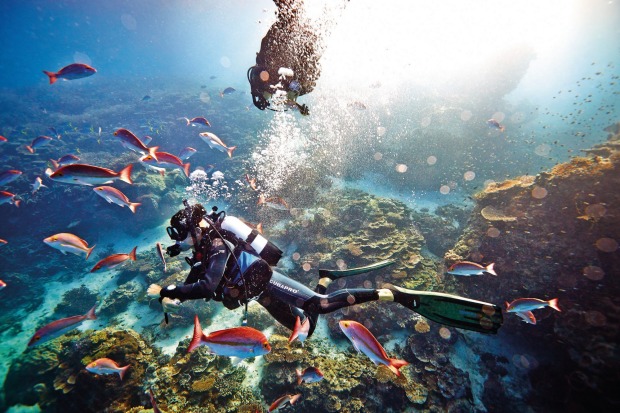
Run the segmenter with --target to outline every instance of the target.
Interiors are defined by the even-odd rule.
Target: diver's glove
[[[179,311],[181,307],[181,301],[178,299],[174,299],[166,297],[162,297],[158,300],[161,302],[163,309],[164,313],[175,313]]]

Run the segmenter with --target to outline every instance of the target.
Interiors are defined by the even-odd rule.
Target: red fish
[[[59,233],[48,237],[43,240],[47,245],[60,251],[64,254],[68,252],[78,255],[84,254],[87,260],[95,246],[89,247],[87,242],[74,234],[68,233]]]
[[[9,242],[3,239],[0,239],[0,246],[3,246]]]
[[[33,154],[37,148],[48,145],[54,139],[52,138],[47,136],[41,135],[34,139],[31,144],[26,146],[26,148],[29,152]]]
[[[202,140],[209,145],[212,149],[220,150],[219,151],[227,153],[229,157],[232,157],[234,150],[238,147],[234,146],[228,147],[224,143],[219,137],[212,133],[208,132],[204,132],[199,134]]]
[[[449,268],[447,272],[452,275],[465,276],[469,276],[482,275],[486,273],[492,275],[497,276],[497,274],[494,270],[494,262],[485,267],[479,264],[472,262],[466,261],[462,261],[453,264]]]
[[[7,285],[4,281],[0,280],[0,290],[4,289]]]
[[[526,323],[536,325],[537,321],[534,315],[531,311],[524,311],[522,312],[515,312],[516,315],[520,318]]]
[[[128,130],[124,128],[120,128],[114,132],[114,136],[117,136],[120,140],[122,146],[135,152],[145,155],[151,155],[157,162],[158,158],[156,152],[159,147],[154,147],[148,148],[135,134]]]
[[[112,269],[128,260],[136,261],[136,252],[137,246],[132,249],[131,253],[125,254],[121,253],[111,255],[101,260],[92,268],[90,272],[95,272],[101,269]]]
[[[150,400],[152,405],[153,413],[161,413],[161,410],[159,409],[154,397],[154,393],[153,393],[152,389],[149,389],[149,394]]]
[[[498,121],[492,118],[492,119],[487,120],[487,124],[490,128],[494,128],[499,130],[500,132],[504,132],[505,130],[505,126],[501,125],[500,124]]]
[[[387,355],[384,349],[368,329],[358,322],[349,320],[341,320],[339,323],[341,329],[350,340],[357,351],[363,353],[371,359],[376,365],[381,364],[385,365],[398,376],[402,373],[398,370],[409,363],[403,360],[394,359],[390,359]]]
[[[247,174],[246,173],[245,178],[246,180],[252,189],[256,191],[257,190],[256,178],[252,178]]]
[[[51,340],[64,334],[76,327],[84,321],[87,320],[94,320],[97,318],[95,314],[96,303],[85,315],[73,316],[54,321],[48,324],[37,331],[28,343],[28,346],[32,346],[38,344]]]
[[[4,185],[14,181],[15,180],[19,178],[22,174],[22,172],[18,170],[7,170],[7,171],[0,173],[0,185]]]
[[[126,195],[119,190],[110,186],[102,186],[94,188],[95,193],[96,193],[105,199],[109,203],[113,203],[118,205],[122,207],[127,206],[129,210],[133,213],[135,213],[137,208],[142,203],[134,203],[129,200]]]
[[[288,340],[289,344],[296,338],[298,338],[303,347],[303,343],[307,337],[309,332],[310,324],[309,319],[307,316],[302,323],[299,316],[297,316],[294,328],[291,335]]]
[[[9,140],[5,137],[0,135],[0,143],[3,143],[8,141]]]
[[[105,168],[84,164],[70,164],[62,167],[50,174],[49,177],[52,180],[65,183],[77,184],[90,186],[111,183],[116,180],[121,180],[132,185],[131,172],[134,165],[130,164],[118,172]]]
[[[324,376],[322,372],[316,367],[309,367],[302,371],[296,368],[297,385],[304,383],[309,384],[318,382],[322,380]]]
[[[162,262],[162,263],[164,267],[164,272],[168,271],[167,270],[167,265],[164,254],[162,246],[158,241],[156,244],[156,248],[157,254]]]
[[[186,118],[182,118],[185,119],[187,123],[187,126],[201,124],[207,126],[211,126],[210,122],[205,118],[203,117],[195,117],[191,119]]]
[[[74,155],[70,154],[64,156],[57,160],[50,159],[50,161],[53,167],[53,170],[56,170],[63,166],[71,164],[74,164],[80,161],[80,158]]]
[[[43,71],[49,78],[50,85],[51,84],[55,83],[58,79],[73,80],[90,76],[97,72],[94,68],[85,64],[78,63],[74,63],[64,67],[55,73],[47,71]]]
[[[188,348],[188,353],[192,351],[199,346],[204,345],[208,347],[210,353],[221,356],[236,357],[241,359],[260,356],[271,352],[271,347],[267,339],[263,333],[251,327],[236,327],[212,332],[208,335],[205,335],[201,328],[198,317],[196,314],[194,322],[194,332],[193,337]]]
[[[12,193],[5,191],[0,191],[0,205],[6,203],[11,203],[15,205],[17,207],[19,207],[21,200],[19,200],[15,199],[16,195]]]
[[[275,401],[273,402],[269,408],[268,412],[276,411],[282,408],[288,403],[292,406],[296,403],[301,396],[301,394],[291,395],[287,394],[279,398]]]
[[[264,205],[273,209],[282,210],[289,210],[290,208],[286,201],[279,197],[273,197],[267,198],[263,195],[260,195],[258,200],[257,205]]]
[[[154,167],[160,166],[164,168],[177,168],[181,170],[189,178],[189,173],[190,163],[183,164],[180,158],[172,154],[165,152],[156,152],[156,157],[149,155],[145,155],[139,159],[141,162],[149,166]]]
[[[130,365],[125,366],[121,367],[114,361],[108,358],[100,358],[90,363],[86,366],[86,370],[92,373],[99,375],[115,374],[119,374],[121,381],[122,381],[127,371],[130,367]]]
[[[506,312],[519,312],[530,311],[546,307],[550,307],[559,312],[562,312],[558,306],[558,299],[556,298],[547,301],[535,298],[520,298],[515,300],[510,303],[506,302]]]

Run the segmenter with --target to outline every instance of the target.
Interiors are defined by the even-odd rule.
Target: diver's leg
[[[378,290],[372,289],[341,289],[327,295],[318,293],[314,291],[302,284],[274,271],[267,290],[269,296],[278,300],[288,303],[293,306],[300,308],[309,313],[317,313],[322,314],[329,313],[341,308],[376,300],[380,298]],[[316,287],[318,291],[325,291],[327,286],[320,284]]]

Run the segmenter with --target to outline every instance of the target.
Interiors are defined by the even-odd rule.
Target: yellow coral
[[[210,390],[214,385],[216,380],[216,376],[210,376],[206,378],[206,379],[194,381],[192,384],[192,390],[196,392],[205,392]]]
[[[516,221],[518,219],[512,216],[508,216],[502,211],[492,206],[487,206],[482,209],[480,213],[483,217],[489,221],[493,221],[493,222],[497,221],[508,222]]]
[[[414,327],[417,333],[428,333],[430,330],[430,325],[425,320],[421,319],[419,320],[418,320]]]

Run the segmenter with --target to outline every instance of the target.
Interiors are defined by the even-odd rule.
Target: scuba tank
[[[276,266],[283,254],[283,252],[274,244],[265,238],[256,230],[251,228],[238,218],[230,216],[225,216],[220,225],[222,229],[232,232],[239,238],[250,244],[259,256],[271,266]]]

